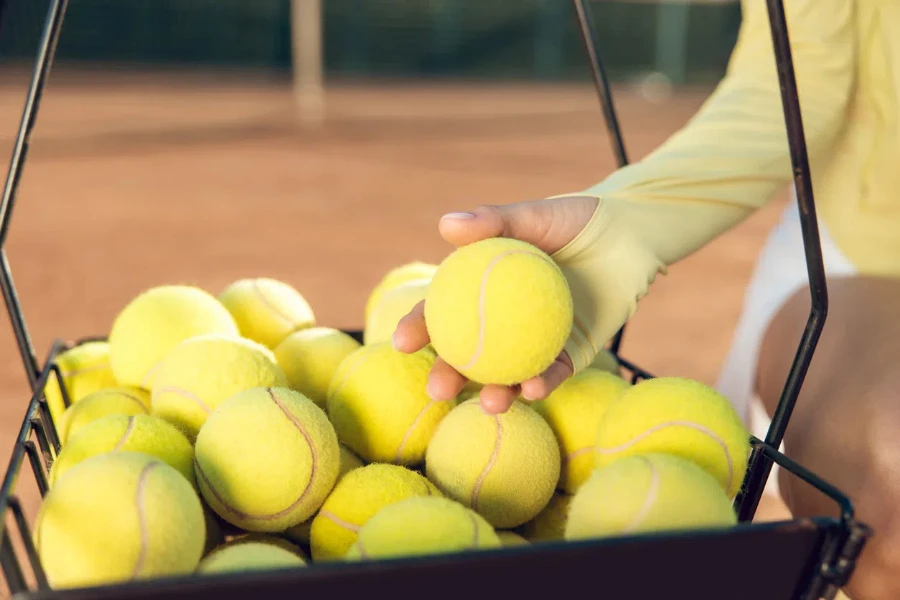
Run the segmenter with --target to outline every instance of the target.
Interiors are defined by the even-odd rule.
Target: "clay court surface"
[[[421,83],[336,84],[328,90],[329,123],[313,133],[297,127],[291,91],[286,81],[219,75],[76,71],[62,67],[54,77],[45,100],[11,226],[7,251],[34,344],[41,360],[54,339],[106,334],[117,311],[142,289],[165,283],[192,283],[216,293],[235,278],[269,275],[292,283],[309,299],[321,324],[345,328],[359,328],[366,294],[387,269],[411,260],[439,261],[451,249],[436,233],[439,215],[485,203],[507,203],[582,189],[603,178],[615,165],[596,98],[590,85],[425,84]],[[671,271],[655,284],[628,328],[623,355],[658,375],[684,375],[712,383],[725,353],[757,251],[782,207],[782,198]],[[650,103],[632,87],[620,87],[616,97],[629,153],[639,159],[687,121],[711,89],[683,89],[664,102]],[[28,399],[27,383],[6,317],[0,329],[0,457],[4,469]],[[8,75],[0,79],[0,156],[8,159],[24,98],[25,80]]]

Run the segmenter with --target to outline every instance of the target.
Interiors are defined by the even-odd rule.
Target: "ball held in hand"
[[[512,239],[490,238],[457,249],[442,262],[432,280],[425,299],[425,319],[431,343],[438,355],[468,379],[484,384],[514,385],[541,374],[555,361],[569,337],[573,322],[573,304],[567,281],[561,270],[549,256],[530,244]]]

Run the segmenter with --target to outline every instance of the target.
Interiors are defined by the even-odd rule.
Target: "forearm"
[[[743,0],[744,22],[724,79],[694,117],[683,128],[643,160],[618,171],[585,192],[610,205],[610,212],[626,226],[641,232],[642,238],[667,265],[683,258],[769,201],[777,191],[793,180],[782,101],[765,4],[762,0]],[[839,131],[848,101],[854,72],[855,40],[852,24],[852,2],[844,0],[786,0],[786,6],[808,150],[813,160],[827,150]]]

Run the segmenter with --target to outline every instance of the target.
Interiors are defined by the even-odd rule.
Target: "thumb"
[[[589,197],[565,197],[500,205],[483,206],[467,213],[451,213],[443,216],[439,223],[439,231],[446,241],[458,247],[491,237],[512,238],[532,244],[548,254],[552,254],[565,246],[580,233],[595,211],[598,199]]]

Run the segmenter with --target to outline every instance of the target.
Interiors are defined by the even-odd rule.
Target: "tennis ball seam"
[[[150,387],[153,376],[163,363],[165,359],[160,359],[147,371],[141,381],[140,386],[145,389]]]
[[[625,535],[631,533],[640,526],[643,521],[647,516],[655,503],[659,491],[660,481],[660,473],[656,466],[649,460],[645,457],[641,456],[640,458],[650,470],[650,475],[651,479],[648,491],[643,504],[623,532]]]
[[[422,408],[404,435],[398,448],[395,458],[395,463],[400,463],[403,451],[407,442],[412,435],[415,429],[424,416],[431,407],[442,402],[446,402],[446,400],[434,400],[432,399]]]
[[[139,475],[136,490],[136,507],[138,516],[140,536],[140,544],[138,557],[131,578],[134,579],[138,577],[143,569],[146,558],[149,543],[148,538],[148,530],[144,505],[144,488],[151,472],[162,463],[158,462],[151,462],[143,467]]]
[[[197,474],[224,509],[243,520],[258,520],[269,521],[281,518],[293,511],[306,497],[312,488],[318,471],[318,457],[313,440],[302,424],[277,397],[271,387],[265,389],[272,400],[301,434],[308,445],[311,455],[311,462],[310,475],[305,488],[298,498],[286,508],[276,513],[265,515],[254,515],[242,512],[229,505],[221,496],[207,477],[195,456],[194,461],[195,470]]]
[[[553,261],[537,253],[525,250],[509,250],[494,257],[488,264],[483,273],[479,289],[478,308],[479,321],[478,334],[475,350],[467,363],[458,368],[464,370],[473,368],[483,353],[486,329],[486,300],[488,280],[492,271],[502,259],[515,255],[522,254],[533,256],[551,264],[551,265],[556,266]]]
[[[139,398],[120,388],[108,390],[102,390],[95,393],[93,397],[97,397],[101,395],[109,395],[111,394],[123,396],[135,402],[142,408],[146,411],[147,409],[146,405]]]
[[[359,554],[362,559],[367,559],[369,558],[361,538],[357,538],[356,544]]]
[[[158,394],[169,393],[174,393],[185,397],[190,400],[192,400],[207,414],[211,414],[211,409],[197,394],[179,387],[171,386],[166,386],[158,389]]]
[[[629,440],[617,446],[609,448],[596,447],[596,452],[600,454],[613,454],[627,449],[650,435],[668,427],[675,426],[686,427],[707,435],[713,439],[722,449],[726,460],[728,475],[728,480],[727,489],[731,489],[733,483],[734,473],[734,465],[726,442],[712,430],[703,425],[689,421],[677,420],[673,420],[660,423]]]
[[[255,278],[252,282],[252,287],[254,292],[265,307],[272,311],[273,314],[289,325],[295,328],[299,327],[302,324],[298,323],[283,312],[273,303],[268,299],[259,284],[259,280]]]
[[[365,346],[357,351],[357,355],[353,358],[353,362],[348,366],[340,380],[330,390],[329,397],[337,396],[341,389],[350,377],[355,371],[366,357],[379,346]]]
[[[592,453],[596,450],[594,445],[590,445],[578,449],[571,452],[562,459],[563,465],[564,465],[586,454]]]
[[[478,548],[479,536],[479,531],[478,522],[474,514],[471,513],[467,515],[469,519],[473,526],[473,535],[472,548]]]
[[[343,520],[335,515],[329,511],[324,510],[320,510],[318,513],[328,519],[338,526],[347,530],[354,533],[358,533],[360,529],[360,526],[351,523]]]
[[[133,431],[136,423],[135,417],[131,415],[128,419],[128,423],[124,432],[122,436],[118,442],[117,442],[112,451],[119,451],[124,445]]]
[[[474,484],[470,500],[470,505],[473,510],[477,510],[480,491],[483,484],[486,478],[498,459],[503,435],[503,427],[499,415],[492,415],[497,426],[494,446],[488,461]],[[479,403],[471,405],[478,410],[482,410]]]

